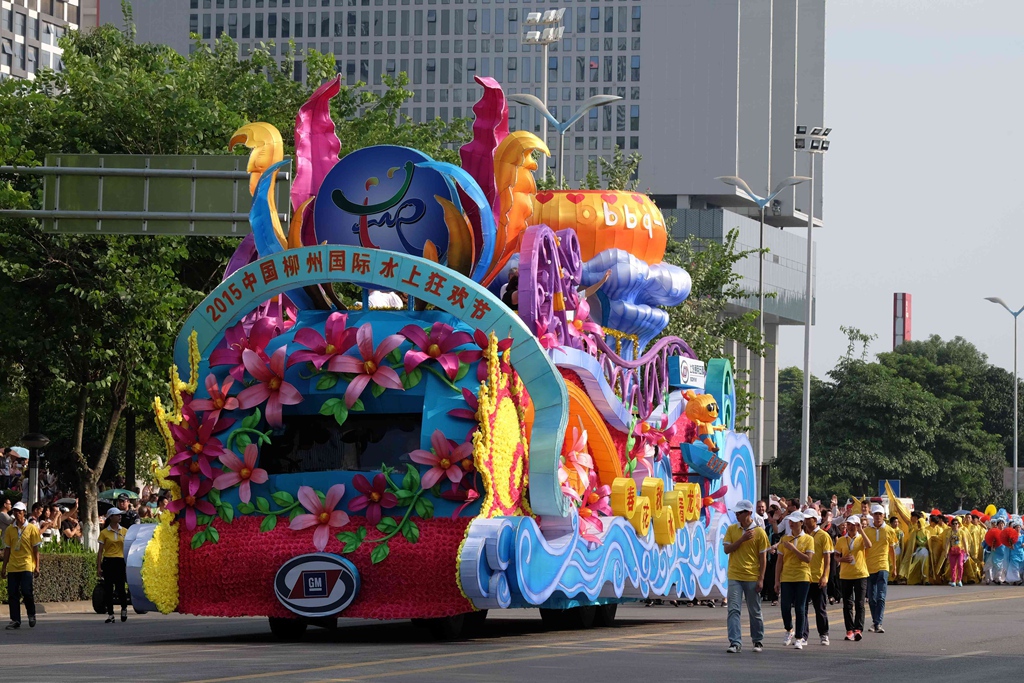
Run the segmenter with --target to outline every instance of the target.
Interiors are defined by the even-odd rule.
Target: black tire
[[[102,582],[98,582],[93,591],[91,596],[92,606],[96,614],[105,614],[105,602],[106,595],[105,586]]]
[[[463,634],[468,637],[473,637],[477,635],[484,626],[488,614],[488,610],[481,610],[475,612],[464,614]]]
[[[592,628],[595,623],[598,606],[590,605],[563,610],[551,609],[540,609],[542,620],[547,628],[555,630],[582,630]]]
[[[594,625],[598,627],[610,627],[614,625],[618,603],[599,605],[597,608]]]
[[[450,617],[423,619],[413,619],[412,624],[428,631],[434,639],[444,641],[455,640],[461,637],[464,630],[467,614],[461,614]]]
[[[293,641],[301,639],[307,628],[307,622],[301,619],[269,617],[269,624],[271,632],[278,640],[285,641]]]

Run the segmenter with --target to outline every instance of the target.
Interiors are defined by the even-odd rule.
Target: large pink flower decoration
[[[365,323],[359,327],[356,336],[356,344],[360,357],[348,356],[335,356],[328,365],[330,371],[356,374],[345,391],[345,400],[347,407],[351,408],[371,381],[384,388],[405,390],[396,372],[384,363],[385,357],[405,340],[398,334],[387,336],[374,351],[371,323]]]
[[[239,408],[246,409],[254,407],[266,402],[266,417],[269,424],[274,427],[282,427],[282,405],[294,405],[303,401],[303,397],[296,388],[284,379],[287,349],[283,345],[273,353],[268,364],[261,355],[247,348],[243,353],[243,361],[248,371],[258,382],[244,390],[238,396]]]
[[[322,504],[317,494],[310,486],[300,486],[297,495],[299,501],[309,514],[301,514],[292,519],[289,526],[291,530],[302,530],[315,526],[313,538],[314,545],[318,551],[323,551],[330,537],[330,529],[345,526],[349,521],[348,515],[343,511],[335,509],[343,497],[345,489],[344,484],[336,484],[329,489]]]
[[[187,530],[193,530],[197,522],[197,512],[208,515],[216,515],[216,510],[212,504],[199,498],[208,494],[214,484],[210,479],[201,480],[197,477],[192,477],[185,475],[180,482],[182,497],[168,503],[168,510],[176,514],[184,510]]]
[[[560,348],[561,344],[559,340],[554,325],[549,329],[550,320],[546,318],[542,318],[537,321],[537,334],[538,340],[543,348],[547,350],[556,349]]]
[[[563,485],[569,480],[569,470],[573,469],[579,478],[581,488],[590,481],[590,475],[594,467],[593,459],[587,452],[587,442],[588,436],[586,431],[573,427],[572,442],[567,452],[563,454],[563,465],[559,472],[559,480]]]
[[[355,329],[346,328],[347,320],[347,314],[333,312],[328,318],[325,324],[325,336],[310,328],[302,328],[295,333],[294,341],[307,349],[291,353],[289,360],[289,366],[304,362],[311,362],[317,370],[335,357],[343,354],[355,344]]]
[[[183,421],[179,424],[169,424],[177,452],[168,463],[172,466],[171,474],[175,476],[193,475],[200,471],[208,478],[213,478],[214,474],[209,461],[218,457],[225,452],[221,441],[211,435],[229,428],[235,420],[219,418],[219,411],[204,414],[201,421],[193,410],[194,401],[182,407]]]
[[[473,444],[469,441],[457,446],[445,437],[441,430],[435,430],[431,436],[432,452],[421,449],[412,450],[409,454],[410,458],[416,463],[430,466],[429,470],[422,475],[421,483],[424,489],[428,489],[434,486],[437,482],[446,477],[449,481],[456,483],[460,482],[463,476],[463,470],[459,463],[473,454]]]
[[[469,364],[481,360],[489,345],[489,338],[487,334],[480,329],[476,329],[473,334],[473,340],[477,348],[463,351],[458,354],[460,361]],[[499,354],[499,358],[502,358],[504,352],[512,346],[513,339],[509,337],[498,341],[497,348]],[[477,377],[478,381],[484,381],[487,377],[487,363],[478,363],[477,370]],[[511,369],[501,360],[502,371],[508,373]]]
[[[588,348],[592,342],[588,336],[589,333],[595,334],[600,337],[604,337],[604,331],[601,326],[589,319],[590,311],[590,307],[585,299],[581,299],[574,313],[573,319],[567,326],[567,331],[569,336],[581,339]]]
[[[460,365],[460,355],[453,350],[474,340],[467,332],[455,332],[451,326],[440,322],[434,322],[430,329],[429,335],[419,326],[412,324],[406,326],[400,330],[400,334],[418,347],[407,352],[404,359],[404,369],[407,374],[424,362],[431,359],[436,360],[447,374],[450,380],[454,381]]]
[[[599,515],[612,516],[610,501],[611,489],[609,485],[597,486],[597,473],[591,472],[588,489],[583,494],[578,512],[579,514],[581,538],[592,545],[600,544],[601,540],[596,534],[602,532],[604,525]]]
[[[372,484],[368,481],[366,477],[360,474],[354,475],[352,483],[353,487],[362,494],[352,499],[349,504],[349,510],[356,512],[366,509],[365,515],[372,526],[380,522],[382,515],[382,509],[392,508],[399,502],[395,494],[387,491],[387,482],[384,474],[380,473],[374,476]]]
[[[226,331],[224,338],[215,350],[210,354],[210,367],[226,365],[232,365],[229,373],[235,380],[242,381],[246,368],[243,361],[243,352],[248,349],[257,353],[266,360],[266,355],[264,350],[268,342],[280,333],[281,329],[279,319],[270,316],[261,318],[254,323],[247,335],[244,323],[240,322]]]
[[[222,385],[218,385],[216,377],[211,373],[206,376],[205,385],[210,399],[193,399],[190,405],[193,410],[207,412],[212,419],[216,420],[222,410],[230,411],[239,408],[238,400],[234,397],[229,396],[229,391],[235,379],[229,374],[225,379]]]
[[[251,497],[250,482],[260,484],[268,482],[268,473],[263,469],[256,467],[258,447],[251,443],[245,447],[244,460],[240,460],[233,452],[226,452],[220,456],[220,462],[227,467],[228,471],[216,477],[212,485],[219,490],[224,490],[239,484],[239,497],[242,502],[249,502]]]

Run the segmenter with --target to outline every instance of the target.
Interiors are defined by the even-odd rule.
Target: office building
[[[62,50],[56,42],[69,30],[75,30],[79,27],[80,15],[80,0],[0,0],[0,80],[7,78],[34,78],[37,71],[45,67],[62,70]]]
[[[584,178],[589,163],[612,154],[615,147],[642,154],[640,190],[651,193],[665,213],[678,219],[672,231],[679,238],[692,234],[720,240],[735,226],[743,248],[758,247],[757,214],[750,201],[715,177],[738,174],[760,195],[786,176],[809,175],[809,155],[794,151],[795,124],[823,125],[825,0],[438,0],[131,0],[140,41],[165,42],[185,55],[193,48],[190,33],[208,45],[224,33],[239,43],[243,55],[264,42],[277,55],[291,41],[299,52],[294,77],[304,78],[301,53],[309,48],[332,54],[346,83],[365,82],[370,89],[383,90],[384,76],[407,72],[413,97],[403,112],[414,121],[468,117],[481,92],[473,76],[493,76],[509,94],[528,93],[544,98],[559,121],[567,119],[581,102],[596,94],[615,94],[623,100],[590,112],[565,134],[565,178],[572,185]],[[811,189],[807,182],[780,195],[767,212],[766,290],[778,296],[766,302],[767,337],[774,345],[780,324],[804,324],[805,233],[779,230],[806,225]],[[563,8],[561,40],[550,46],[546,63],[540,46],[524,44],[528,14]],[[774,348],[766,362],[766,462],[775,457],[776,372]],[[510,127],[542,134],[542,117],[528,106],[510,106]],[[120,0],[99,0],[100,22],[120,22]],[[757,259],[749,258],[741,266],[744,287],[757,291]],[[740,371],[756,371],[757,361],[743,348],[730,345]],[[815,186],[814,225],[821,225],[823,177],[819,162]],[[734,302],[737,312],[756,307],[756,297]],[[559,142],[550,129],[547,143],[554,154]],[[546,94],[541,90],[546,69],[549,85]],[[557,173],[557,153],[547,167]]]

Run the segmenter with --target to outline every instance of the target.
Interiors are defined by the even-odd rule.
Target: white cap
[[[120,517],[122,513],[120,510],[115,507],[108,510],[106,514],[106,518],[108,519],[115,516]]]
[[[27,511],[27,508],[25,503],[20,501],[13,504],[12,509],[15,510]]]
[[[821,517],[820,513],[816,509],[812,508],[808,508],[808,509],[804,511],[804,519],[814,519],[820,521]]]
[[[846,518],[845,522],[849,524],[860,524],[860,517],[857,515],[851,515],[850,517]]]
[[[804,513],[799,511],[795,511],[786,518],[786,520],[792,523],[797,524],[802,524],[804,517]]]
[[[884,508],[880,504],[872,504],[870,510],[871,514],[881,513],[884,514],[885,512]]]
[[[734,505],[733,510],[735,512],[753,512],[754,508],[753,503],[748,500],[740,500]]]

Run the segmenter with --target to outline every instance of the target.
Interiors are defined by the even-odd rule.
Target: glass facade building
[[[56,43],[67,31],[77,29],[80,21],[79,0],[0,0],[0,80],[7,78],[34,78],[36,72],[45,67],[59,70],[63,69],[62,50]]]

